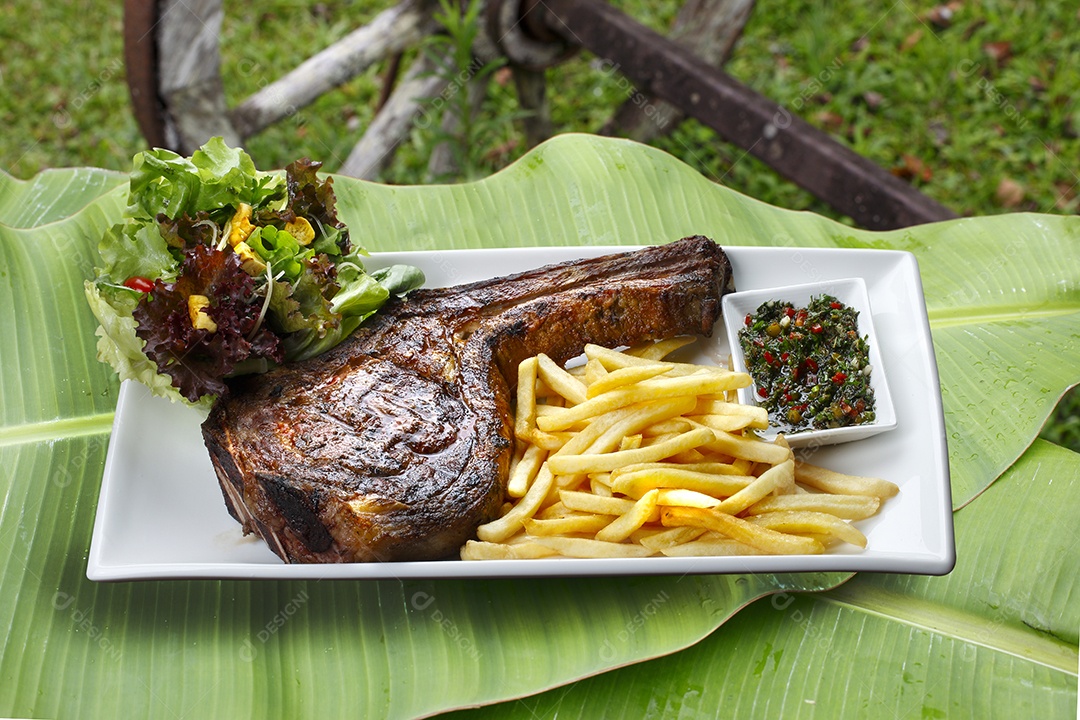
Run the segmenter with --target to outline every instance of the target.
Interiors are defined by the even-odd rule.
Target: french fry
[[[583,367],[584,370],[583,375],[587,387],[591,387],[596,383],[604,378],[608,373],[605,367],[597,360],[589,360]]]
[[[520,439],[549,451],[556,451],[562,448],[572,437],[572,433],[563,432],[555,433],[548,433],[533,429],[526,437],[519,436]]]
[[[700,393],[721,391],[730,387],[744,387],[749,384],[749,376],[741,373],[724,372],[678,377],[661,377],[643,381],[630,386],[619,388],[587,400],[573,407],[566,408],[558,414],[537,418],[537,427],[547,432],[562,430],[581,420],[636,403],[664,398],[695,396]]]
[[[693,428],[692,422],[682,417],[676,417],[654,423],[647,427],[642,429],[642,435],[653,437],[668,434],[685,432]]]
[[[663,507],[661,511],[661,521],[666,526],[672,527],[688,525],[702,527],[718,532],[732,539],[766,552],[777,554],[821,554],[824,549],[821,543],[812,539],[783,533],[756,525],[748,521],[715,510],[677,507]]]
[[[460,554],[462,560],[530,559],[555,556],[559,553],[552,548],[533,542],[512,544],[487,542],[469,540],[463,547]]]
[[[657,365],[656,361],[643,358],[630,354],[592,344],[587,344],[584,349],[584,353],[589,360],[595,360],[599,362],[609,371],[630,367],[643,367]]]
[[[564,490],[572,490],[578,487],[586,479],[584,474],[566,474],[562,475],[557,475],[555,479],[555,486],[559,491]]]
[[[570,366],[569,365],[565,368],[568,373],[574,377],[584,381],[588,384],[587,376],[588,368],[587,364],[583,364]]]
[[[679,452],[700,446],[711,441],[714,436],[713,432],[706,428],[700,428],[653,445],[636,449],[609,453],[572,456],[566,455],[552,455],[547,461],[553,472],[565,474],[612,471],[620,467],[635,463],[658,461]]]
[[[538,375],[546,384],[568,401],[576,405],[585,401],[587,390],[585,384],[562,368],[557,365],[551,358],[544,354],[537,355],[538,363]]]
[[[613,497],[613,492],[610,486],[610,474],[604,473],[597,473],[589,475],[589,480],[590,490],[594,495],[606,497]],[[607,482],[602,478],[606,478]]]
[[[599,360],[610,371],[633,366],[641,367],[656,364],[656,361],[633,356],[617,351],[590,344],[585,346],[585,353],[588,358]],[[694,374],[719,373],[730,373],[730,369],[714,366],[704,366],[678,362],[669,364],[673,367],[667,372],[671,377]]]
[[[628,435],[638,433],[659,422],[663,422],[684,412],[691,402],[690,398],[679,397],[636,404],[623,410],[635,410],[624,414],[618,422],[608,428],[596,438],[582,454],[597,454],[606,453],[620,446],[623,439]],[[655,442],[656,438],[649,438],[649,444]],[[565,456],[571,453],[561,453]],[[642,445],[646,439],[642,438]]]
[[[522,440],[529,440],[531,433],[535,430],[537,413],[535,392],[536,388],[538,362],[536,358],[528,358],[520,363],[518,369],[517,400],[515,420],[515,435]]]
[[[856,546],[866,548],[866,536],[853,526],[831,514],[806,511],[782,511],[749,517],[747,522],[761,527],[788,533],[810,533],[831,535]]]
[[[671,466],[652,468],[636,465],[612,471],[612,489],[630,497],[639,497],[649,490],[656,488],[677,488],[695,491],[716,497],[726,497],[736,494],[757,479],[749,476],[725,475],[689,470]]]
[[[681,470],[689,472],[705,474],[732,475],[747,476],[750,465],[740,467],[733,463],[729,463],[712,461],[696,463],[678,463],[663,461],[654,463],[641,463],[626,466],[612,473],[613,475],[648,470]]]
[[[637,431],[651,423],[677,413],[686,406],[686,399],[675,398],[656,403],[648,403],[621,408],[611,411],[593,419],[584,430],[575,434],[573,438],[558,450],[554,455],[565,456],[576,455],[587,451],[596,453],[604,452],[618,446],[622,438]]]
[[[656,553],[696,539],[706,532],[703,528],[691,527],[650,529],[643,533],[639,532],[632,536],[638,543]]]
[[[716,509],[720,512],[736,515],[780,488],[785,487],[791,482],[794,475],[794,459],[790,459],[769,469],[753,482],[719,504]]]
[[[524,520],[524,527],[529,536],[545,536],[566,535],[574,533],[585,533],[594,534],[609,525],[612,521],[611,516],[605,515],[581,514],[575,514],[559,518],[542,520],[531,518]]]
[[[732,457],[729,464],[734,468],[737,474],[744,475],[751,474],[754,465],[753,461],[740,458],[736,458]]]
[[[596,539],[601,541],[617,543],[623,541],[648,521],[655,512],[657,507],[657,496],[660,491],[652,490],[636,501],[630,511],[618,517],[596,534]]]
[[[547,455],[547,451],[539,446],[530,444],[521,458],[511,469],[508,481],[507,492],[510,497],[520,498],[526,494],[529,486],[538,473],[541,466]]]
[[[494,521],[481,525],[477,529],[477,535],[480,540],[488,542],[499,542],[508,538],[522,528],[524,519],[531,517],[541,506],[554,484],[554,477],[545,464],[540,470],[523,498],[506,513]]]
[[[668,364],[658,363],[654,365],[629,367],[611,371],[592,382],[587,389],[587,397],[592,398],[609,391],[663,374],[669,371],[673,367]]]
[[[650,436],[646,438],[643,435],[643,446],[646,447],[659,444],[679,437],[683,434],[682,431],[674,431]]]
[[[658,549],[662,554],[669,557],[693,557],[721,555],[725,556],[758,555],[769,554],[757,548],[736,541],[714,532],[707,532],[698,539],[684,543]]]
[[[839,494],[872,496],[885,499],[895,496],[899,491],[899,486],[883,479],[848,475],[803,462],[796,462],[795,469],[795,481],[825,492]]]
[[[753,427],[768,428],[768,413],[764,407],[753,405],[742,405],[735,402],[730,402],[712,397],[700,397],[693,415],[749,416],[754,419]]]
[[[561,501],[565,507],[571,510],[588,513],[611,515],[622,515],[631,510],[635,501],[624,498],[602,497],[583,492],[563,490],[559,492]]]
[[[722,504],[719,499],[706,494],[691,490],[676,488],[665,488],[651,491],[659,493],[657,503],[659,505],[698,508],[714,508]]]
[[[681,452],[671,456],[668,460],[675,462],[689,464],[699,463],[707,461],[708,457],[696,448]]]
[[[604,542],[599,540],[573,537],[540,537],[535,539],[536,543],[546,546],[567,557],[587,558],[624,557],[645,557],[654,553],[650,550],[640,545],[625,543]]]
[[[547,406],[556,407],[563,407],[565,404],[565,399],[548,385],[538,378],[535,387],[535,394],[538,399],[543,398]]]
[[[575,512],[567,508],[560,500],[545,507],[533,516],[538,519],[553,519],[570,515]]]
[[[828,513],[842,519],[853,520],[865,519],[875,515],[882,501],[874,496],[840,495],[821,493],[802,493],[767,497],[746,509],[749,514],[756,515],[781,511],[807,511]]]
[[[778,466],[792,455],[790,449],[777,446],[751,436],[747,437],[723,432],[714,432],[715,439],[705,446],[710,450],[754,462],[763,462]]]
[[[689,416],[693,421],[717,431],[726,432],[735,432],[749,427],[762,428],[763,426],[757,423],[755,418],[748,414],[730,414],[724,415],[716,414]]]

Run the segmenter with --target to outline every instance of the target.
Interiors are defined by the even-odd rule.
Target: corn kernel
[[[227,224],[226,229],[226,234],[229,244],[234,247],[248,238],[255,229],[255,227],[250,221],[253,210],[251,206],[245,203],[240,203],[238,207],[237,211]]]
[[[250,246],[245,242],[241,241],[235,245],[233,249],[240,258],[242,262],[242,268],[249,274],[254,276],[259,274],[265,270],[266,265]]]
[[[311,243],[315,237],[315,232],[309,221],[303,217],[298,217],[293,221],[285,224],[284,230],[290,234],[299,244],[305,246]]]
[[[211,333],[217,331],[217,326],[213,319],[203,310],[210,305],[209,298],[203,295],[192,294],[188,298],[188,307],[189,317],[194,328],[206,330]]]

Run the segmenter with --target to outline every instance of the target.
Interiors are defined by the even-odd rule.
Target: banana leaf
[[[0,174],[0,548],[0,628],[0,716],[115,716],[125,713],[242,717],[338,715],[344,707],[358,717],[408,717],[521,697],[692,646],[707,636],[702,652],[716,647],[718,626],[757,598],[831,589],[849,577],[842,574],[456,582],[163,582],[103,585],[88,582],[83,574],[117,387],[109,369],[95,360],[94,320],[81,299],[82,280],[90,276],[97,240],[126,203],[123,175],[78,168],[48,172],[24,183]],[[1034,214],[963,220],[889,233],[861,232],[813,215],[775,209],[716,185],[661,151],[625,141],[563,135],[488,180],[461,186],[391,187],[337,178],[341,216],[370,251],[597,244],[649,244],[700,233],[727,244],[896,248],[912,251],[920,261],[939,365],[948,432],[955,507],[971,502],[1026,451],[1060,395],[1080,378],[1077,337],[1080,326],[1080,221]],[[857,642],[865,618],[853,611],[828,626],[835,643]],[[1080,462],[1071,454],[1049,465],[1040,477],[1061,483],[1080,474]],[[780,638],[786,613],[761,613],[759,602],[748,623]],[[1003,548],[1013,565],[1053,549],[1047,543]],[[613,673],[661,673],[645,682],[661,684],[671,658]],[[967,587],[949,585],[954,605],[975,600]],[[1028,698],[1040,690],[1017,679],[1010,691]],[[1014,504],[1040,502],[1039,492],[1025,492]],[[856,661],[833,659],[846,673],[857,669]],[[1064,586],[1072,569],[1050,579]],[[960,554],[979,552],[976,537]]]

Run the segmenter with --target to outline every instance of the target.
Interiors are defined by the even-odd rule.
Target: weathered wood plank
[[[222,0],[160,0],[160,12],[155,29],[157,46],[159,93],[165,108],[164,139],[166,145],[185,154],[190,154],[212,136],[220,135],[231,144],[239,144],[239,136],[229,121],[220,74],[219,38],[223,17]]]
[[[676,16],[669,38],[713,66],[721,67],[726,63],[752,12],[755,0],[688,0]],[[673,104],[643,95],[632,88],[631,94],[601,130],[601,134],[623,136],[646,143],[672,132],[685,117],[685,113]]]
[[[594,0],[544,0],[550,28],[619,66],[619,71],[644,92],[678,105],[681,109],[717,132],[720,136],[766,162],[784,176],[852,218],[866,229],[889,229],[954,218],[956,214],[784,108],[742,84],[679,45],[644,26],[608,4]]]
[[[447,112],[446,108],[451,106],[453,100],[448,93],[467,92],[464,110],[474,118],[478,115],[488,95],[488,85],[490,78],[487,74],[480,77],[473,75],[466,80],[463,87],[453,79],[440,94],[446,101],[440,123],[441,130],[451,138],[461,130],[463,120],[454,112]],[[454,153],[454,139],[447,139],[435,145],[429,158],[427,174],[429,182],[443,182],[448,181],[459,175],[462,169],[457,157]],[[468,151],[463,146],[460,151]]]
[[[284,76],[270,83],[240,103],[229,115],[240,136],[245,138],[307,106],[324,93],[351,79],[374,63],[390,56],[418,42],[438,27],[432,16],[433,1],[429,0],[406,0],[381,13],[367,25],[360,28],[305,61]]]
[[[337,173],[367,180],[376,180],[390,163],[397,148],[408,135],[415,123],[438,122],[439,118],[421,115],[425,98],[437,97],[445,90],[449,80],[436,72],[439,64],[434,60],[424,55],[413,63],[340,168]]]

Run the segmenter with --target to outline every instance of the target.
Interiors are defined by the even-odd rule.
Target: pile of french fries
[[[478,540],[468,541],[461,550],[462,559],[514,559],[552,557],[623,557],[779,554],[819,554],[838,542],[866,547],[866,536],[849,522],[870,517],[900,488],[885,480],[841,474],[796,460],[781,434],[774,443],[762,440],[752,430],[768,428],[765,409],[736,403],[736,389],[750,385],[750,376],[723,368],[665,361],[669,354],[693,339],[675,338],[621,351],[590,345],[585,348],[586,363],[566,370],[543,354],[526,360],[519,365],[515,418],[516,447],[510,470],[507,501],[499,518],[478,528]]]

